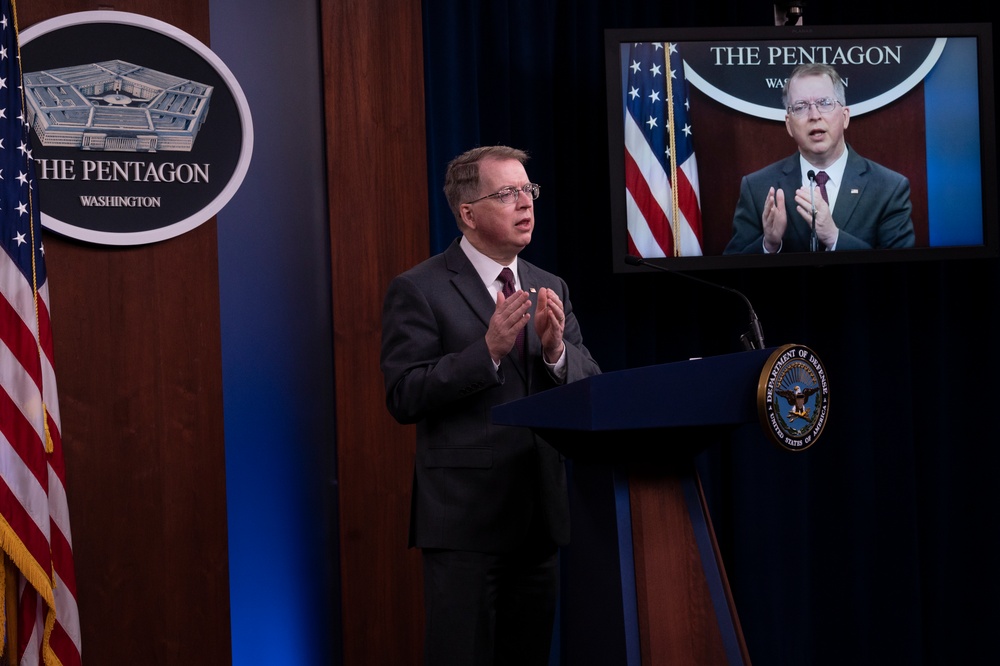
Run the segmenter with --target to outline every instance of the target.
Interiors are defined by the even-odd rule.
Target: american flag
[[[0,649],[6,662],[24,666],[81,665],[81,643],[71,536],[66,494],[60,419],[53,363],[48,291],[28,125],[24,114],[15,9],[12,0],[0,0],[0,175],[0,392],[0,557],[4,561],[0,571]]]
[[[624,117],[626,196],[629,253],[643,257],[694,256],[702,254],[702,228],[697,166],[692,141],[692,130],[688,116],[688,93],[681,57],[674,43],[636,43],[629,46],[624,94]]]

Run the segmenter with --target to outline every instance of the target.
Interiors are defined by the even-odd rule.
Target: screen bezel
[[[982,202],[982,243],[975,245],[934,245],[901,249],[876,249],[846,252],[755,254],[721,254],[673,257],[644,257],[645,261],[672,270],[726,269],[771,266],[804,266],[855,263],[896,262],[996,257],[998,253],[996,138],[994,106],[992,36],[990,24],[911,24],[860,26],[773,26],[734,28],[655,28],[609,29],[605,31],[613,269],[616,273],[646,270],[624,262],[624,257],[629,254],[626,212],[623,111],[620,45],[638,42],[744,42],[863,39],[922,37],[976,38],[979,118],[979,148]],[[700,195],[704,199],[710,179],[700,173]],[[787,154],[794,153],[794,145],[789,137]],[[692,117],[691,122],[697,132],[697,117]],[[699,171],[704,168],[699,154]],[[738,184],[730,189],[738,192]],[[715,224],[725,223],[717,218]]]

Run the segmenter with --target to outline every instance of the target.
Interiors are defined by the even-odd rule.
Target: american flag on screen
[[[26,666],[81,665],[81,643],[69,516],[64,485],[65,475],[50,326],[48,291],[28,126],[24,115],[15,13],[12,0],[0,0],[0,249],[0,468],[0,621],[0,648],[4,662]]]
[[[635,43],[629,47],[624,95],[625,110],[624,117],[626,196],[629,253],[643,257],[694,256],[702,254],[702,228],[697,165],[691,139],[692,131],[688,116],[688,93],[681,57],[674,43]]]

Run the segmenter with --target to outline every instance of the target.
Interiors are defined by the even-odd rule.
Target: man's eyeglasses
[[[520,193],[523,192],[531,197],[532,201],[538,199],[540,192],[540,185],[531,183],[528,183],[519,188],[511,186],[505,187],[494,193],[486,195],[477,199],[465,203],[468,204],[474,203],[488,198],[495,197],[503,204],[509,204],[517,201]]]
[[[834,110],[839,101],[833,98],[826,97],[810,102],[802,100],[795,102],[787,108],[788,112],[795,117],[801,117],[805,115],[809,112],[810,107],[815,106],[818,112],[824,115],[828,114]]]

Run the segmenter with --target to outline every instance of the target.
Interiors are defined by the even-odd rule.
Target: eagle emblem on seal
[[[777,389],[776,393],[787,401],[790,407],[787,417],[791,420],[798,418],[809,420],[810,408],[805,406],[807,399],[814,393],[818,391],[818,387],[808,387],[804,389],[799,385],[795,385],[790,389]]]

